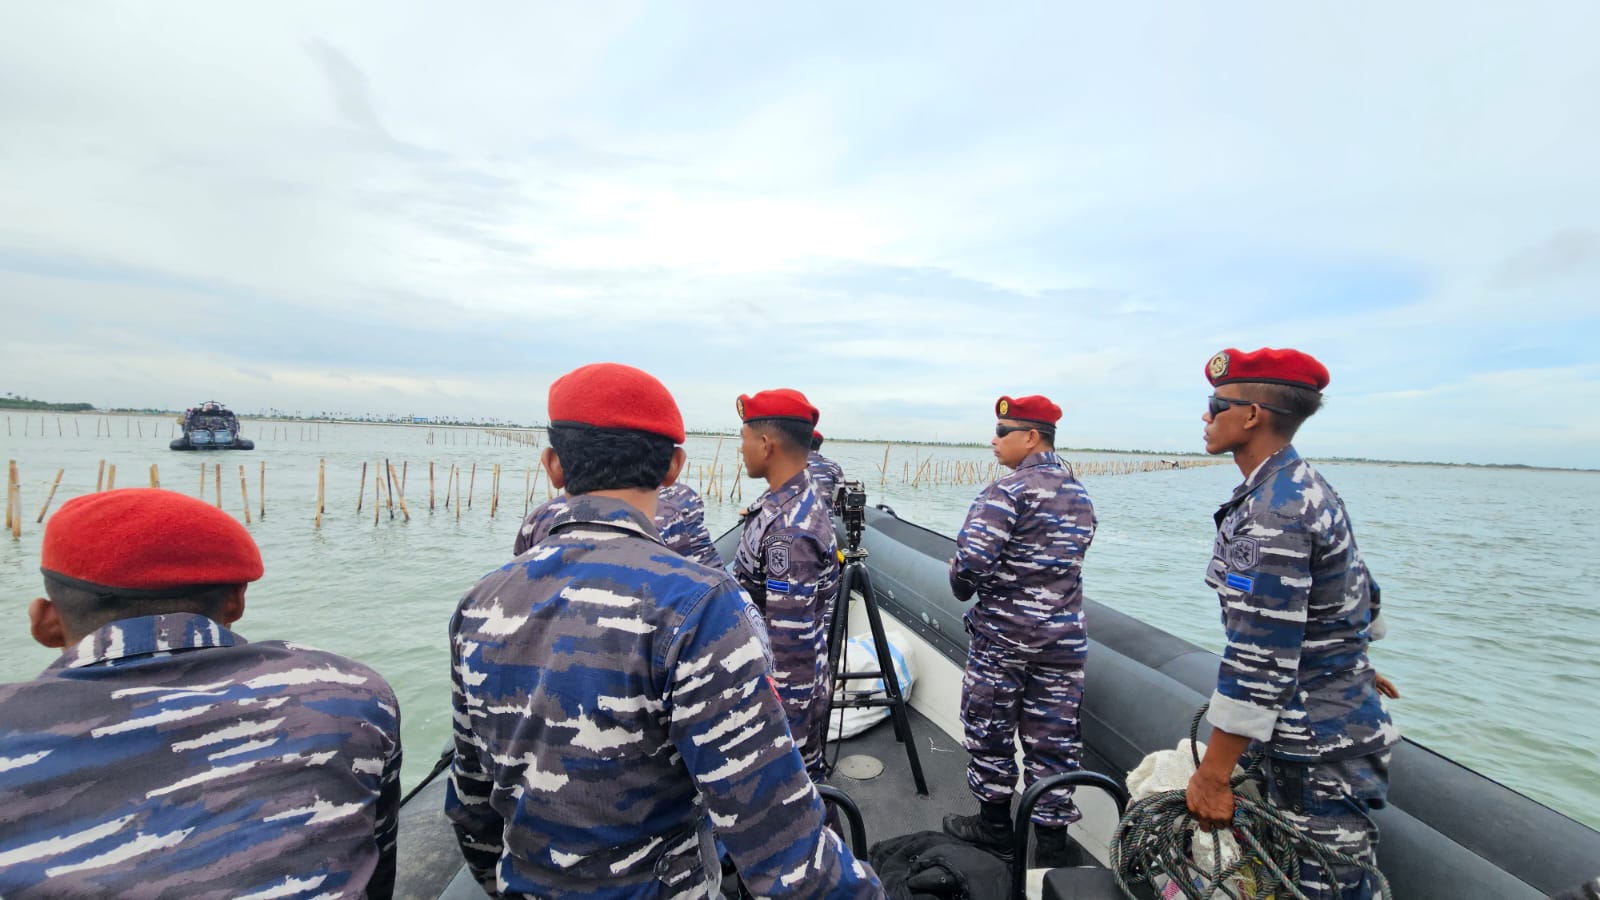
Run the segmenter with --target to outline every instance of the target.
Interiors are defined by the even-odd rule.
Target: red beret
[[[66,502],[48,522],[43,540],[41,570],[69,583],[108,588],[118,592],[166,593],[206,586],[240,584],[258,580],[264,572],[260,552],[248,531],[230,515],[203,501],[171,491],[147,488],[130,488],[89,494]]]
[[[1206,375],[1213,386],[1239,382],[1271,383],[1309,388],[1320,392],[1330,382],[1330,375],[1325,366],[1313,357],[1298,350],[1263,348],[1247,353],[1229,347],[1211,357],[1206,366]]]
[[[548,412],[552,425],[583,425],[597,428],[640,431],[668,438],[675,443],[683,443],[686,437],[682,418],[676,402],[660,381],[642,370],[615,363],[597,363],[578,368],[556,380],[549,389]]]
[[[812,435],[812,440],[820,442],[825,440],[824,435],[819,431],[813,428]]]
[[[748,422],[767,419],[787,419],[805,422],[809,425],[815,425],[820,417],[819,411],[808,401],[804,394],[796,390],[785,388],[763,391],[753,395],[739,395],[736,406],[741,421]]]
[[[1061,408],[1045,397],[1037,395],[1015,398],[1003,396],[996,401],[995,410],[997,418],[1005,418],[1033,422],[1053,427],[1061,418]]]

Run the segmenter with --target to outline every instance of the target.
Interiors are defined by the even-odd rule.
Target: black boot
[[[1085,865],[1083,849],[1068,835],[1068,827],[1034,826],[1036,842],[1034,853],[1034,867],[1047,869],[1077,867]]]
[[[1014,858],[1014,832],[1010,817],[1010,802],[983,802],[979,813],[975,815],[959,816],[952,814],[944,816],[943,831],[958,839],[988,851],[1004,861],[1009,862]]]

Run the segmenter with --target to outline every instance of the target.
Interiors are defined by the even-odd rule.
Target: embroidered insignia
[[[788,593],[790,589],[790,581],[770,578],[766,581],[766,586],[769,593]]]
[[[1225,352],[1218,352],[1208,363],[1207,370],[1210,376],[1213,380],[1225,376],[1228,370],[1230,361],[1228,354]]]
[[[1228,587],[1248,593],[1252,591],[1254,579],[1252,577],[1230,572],[1226,577],[1225,582]]]
[[[736,400],[736,406],[737,414],[742,420],[745,416],[745,406],[743,397],[742,396]]]
[[[1230,568],[1242,571],[1253,569],[1257,567],[1259,560],[1259,551],[1258,542],[1252,538],[1236,538],[1227,544],[1225,551]]]
[[[1007,415],[1009,411],[1009,403],[1006,399],[1002,399],[998,402],[997,409],[998,414],[1003,417]]]
[[[780,579],[787,575],[790,563],[789,550],[789,545],[786,541],[769,545],[765,554],[766,572],[769,577]]]

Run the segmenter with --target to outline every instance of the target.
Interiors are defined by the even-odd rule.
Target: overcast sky
[[[578,364],[611,359],[649,369],[673,389],[692,428],[734,427],[736,394],[787,385],[809,393],[830,436],[986,440],[997,394],[1047,393],[1066,409],[1063,443],[1089,447],[1199,449],[1207,358],[1223,347],[1298,346],[1332,370],[1328,405],[1297,441],[1308,455],[1600,466],[1600,4],[1177,4],[1131,12],[1109,4],[757,3],[372,4],[8,3],[0,17],[0,389],[49,400],[179,408],[213,396],[237,408],[542,418],[548,382]]]

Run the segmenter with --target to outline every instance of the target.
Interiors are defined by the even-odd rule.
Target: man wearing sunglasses
[[[1248,748],[1262,753],[1263,790],[1270,801],[1314,839],[1373,864],[1377,830],[1368,813],[1386,802],[1390,750],[1400,737],[1378,695],[1397,696],[1367,661],[1368,642],[1382,635],[1379,592],[1359,552],[1342,500],[1290,443],[1302,423],[1319,409],[1329,373],[1315,358],[1296,350],[1264,348],[1248,354],[1231,348],[1212,356],[1205,371],[1215,390],[1203,415],[1205,446],[1209,454],[1231,453],[1245,480],[1216,514],[1218,533],[1205,581],[1218,592],[1227,642],[1208,716],[1213,728],[1206,755],[1187,788],[1188,807],[1206,828],[1227,827],[1235,805],[1228,778]],[[1335,866],[1331,879],[1312,859],[1302,858],[1299,888],[1309,898],[1371,898],[1377,885],[1359,866]]]
[[[977,815],[945,816],[944,831],[1009,860],[1013,840],[1010,803],[1016,785],[1015,740],[1021,736],[1027,785],[1050,774],[1078,769],[1081,752],[1078,718],[1087,645],[1082,614],[1081,568],[1098,522],[1085,489],[1055,453],[1054,441],[1061,408],[1043,396],[1002,397],[996,402],[996,435],[991,443],[999,463],[1013,470],[978,495],[959,534],[949,574],[953,593],[959,600],[977,599],[964,618],[971,643],[963,681],[962,720],[969,754],[968,783],[981,808]],[[1076,864],[1077,857],[1067,838],[1067,826],[1081,817],[1067,788],[1042,799],[1032,815],[1038,834],[1036,863],[1044,868]]]

